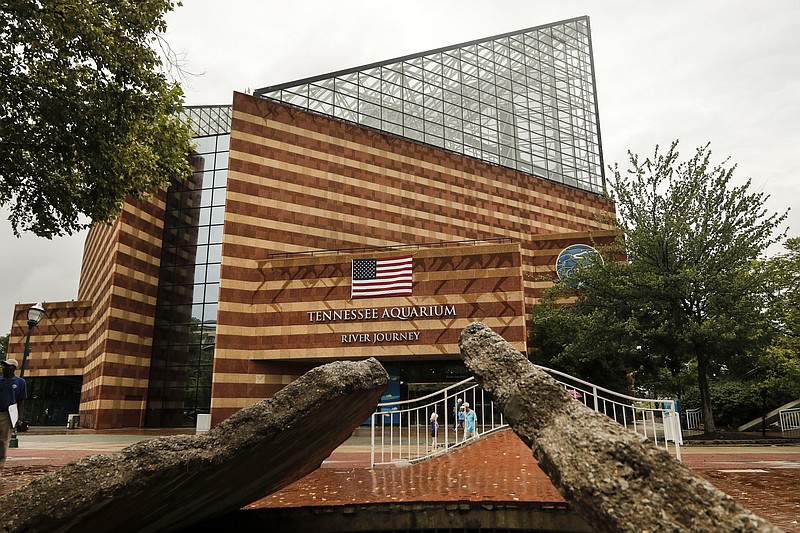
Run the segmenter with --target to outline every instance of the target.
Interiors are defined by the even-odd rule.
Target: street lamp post
[[[30,339],[32,330],[39,322],[44,315],[45,311],[41,303],[37,303],[28,310],[28,317],[27,321],[28,327],[24,352],[22,362],[19,371],[19,377],[22,378],[24,373],[26,361],[30,352]],[[12,436],[8,446],[11,448],[18,448],[18,440],[16,430],[16,425],[12,429]]]

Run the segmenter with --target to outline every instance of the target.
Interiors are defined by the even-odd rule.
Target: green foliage
[[[74,233],[95,221],[106,222],[117,216],[127,195],[142,199],[171,180],[186,178],[191,173],[186,157],[191,141],[190,131],[177,120],[183,98],[179,85],[168,80],[151,45],[158,33],[166,30],[164,15],[177,5],[167,0],[72,2],[53,0],[27,1],[9,0],[0,7],[0,155],[0,205],[9,207],[13,232],[29,231],[43,237]]]
[[[776,256],[769,261],[767,266],[769,270],[770,277],[774,285],[774,297],[771,304],[774,319],[782,335],[779,343],[782,348],[795,354],[800,353],[800,238],[795,237],[787,240],[785,246],[787,253]]]
[[[787,240],[785,246],[787,253],[778,255],[767,262],[767,267],[773,287],[773,298],[770,303],[770,315],[779,334],[768,349],[759,358],[757,368],[761,374],[764,388],[771,392],[778,391],[795,399],[800,397],[800,238],[795,237]]]
[[[626,376],[629,371],[652,367],[652,360],[644,356],[638,334],[638,320],[629,307],[618,302],[617,297],[625,294],[623,271],[627,268],[624,264],[611,264],[575,271],[575,278],[581,280],[582,289],[577,293],[581,296],[570,305],[560,305],[559,298],[572,295],[573,289],[563,284],[557,284],[548,292],[542,302],[532,309],[529,342],[534,360],[538,363],[585,379],[621,393],[630,393]],[[607,289],[614,286],[618,293]]]
[[[792,351],[781,346],[782,342],[778,342],[771,346],[759,356],[757,368],[760,389],[767,391],[768,396],[774,398],[771,402],[774,408],[792,399],[800,399],[800,355],[796,350]]]
[[[728,380],[711,383],[710,392],[712,407],[715,414],[715,422],[719,427],[734,431],[739,425],[761,416],[761,404],[762,400],[757,390],[748,383],[737,380]],[[689,390],[681,403],[682,409],[700,408],[703,406],[698,389]]]
[[[796,391],[792,394],[791,385],[788,381],[783,383],[789,387],[765,388],[763,382],[756,380],[725,379],[710,383],[710,391],[711,401],[717,427],[721,427],[730,430],[735,430],[743,424],[762,416],[762,410],[768,412],[798,398]],[[699,408],[703,406],[697,388],[688,390],[681,402],[681,409]]]
[[[559,283],[541,305],[533,310],[531,345],[540,349],[533,354],[586,378],[610,380],[605,374],[616,372],[612,382],[618,385],[625,369],[636,371],[637,382],[656,392],[668,393],[665,386],[676,387],[672,394],[685,392],[687,372],[694,370],[698,391],[704,406],[707,432],[715,430],[709,391],[709,381],[724,375],[731,366],[748,370],[773,338],[774,325],[765,309],[769,308],[775,286],[771,270],[759,258],[766,248],[784,237],[777,231],[787,214],[768,214],[763,207],[767,196],[749,191],[750,182],[738,187],[731,183],[734,167],[711,166],[709,146],[700,147],[688,161],[678,162],[677,142],[663,155],[657,147],[653,157],[642,161],[630,153],[631,168],[625,176],[615,166],[613,184],[618,218],[612,219],[622,234],[616,247],[603,251],[607,258],[624,249],[628,261],[598,263],[576,271],[578,291]],[[555,302],[566,295],[577,299],[573,304],[559,309]],[[564,332],[552,337],[549,345],[542,339],[563,327]]]
[[[696,363],[685,364],[680,368],[671,370],[665,367],[657,368],[653,371],[647,371],[639,370],[636,375],[638,389],[644,397],[673,397],[682,401],[694,391],[697,396],[697,372]]]
[[[4,360],[7,358],[8,348],[10,333],[0,337],[0,360]]]

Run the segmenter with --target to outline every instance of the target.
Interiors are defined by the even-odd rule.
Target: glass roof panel
[[[184,106],[179,117],[183,124],[187,124],[193,132],[194,136],[199,137],[229,133],[231,128],[231,121],[232,107],[229,105],[216,106]]]
[[[572,19],[442,48],[257,90],[256,95],[406,137],[541,177],[599,193],[605,190],[605,182],[591,43],[589,17]],[[194,118],[194,122],[213,123],[214,119]]]

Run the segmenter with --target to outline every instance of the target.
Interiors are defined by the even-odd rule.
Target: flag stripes
[[[352,276],[351,299],[392,295],[412,295],[412,271],[413,259],[411,255],[399,257],[380,259],[352,259]]]

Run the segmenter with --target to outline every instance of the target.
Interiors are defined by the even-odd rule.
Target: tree
[[[787,214],[769,214],[764,208],[765,194],[749,192],[750,181],[738,187],[731,184],[735,166],[712,165],[709,145],[698,148],[692,157],[680,163],[676,141],[665,154],[657,146],[653,157],[642,162],[637,155],[630,154],[631,168],[625,176],[614,166],[613,188],[618,217],[612,219],[622,235],[612,253],[624,250],[628,260],[592,264],[576,271],[578,289],[562,283],[553,290],[562,296],[572,294],[578,301],[559,312],[572,317],[568,323],[578,327],[562,352],[568,355],[578,346],[601,359],[613,352],[617,368],[640,371],[645,383],[656,385],[665,369],[674,383],[683,383],[681,376],[694,368],[708,433],[716,432],[708,382],[727,372],[729,365],[741,365],[741,359],[755,359],[770,342],[774,329],[767,313],[772,287],[769,270],[759,259],[770,245],[781,240],[786,234],[776,234]],[[534,332],[543,313],[534,309]]]
[[[537,362],[561,370],[622,393],[653,396],[678,394],[679,399],[686,387],[687,364],[676,356],[675,340],[662,317],[673,315],[672,303],[665,300],[643,301],[643,284],[647,282],[621,252],[624,240],[620,239],[614,246],[597,246],[606,257],[619,260],[583,265],[572,273],[572,281],[555,283],[545,294],[544,298],[532,309],[529,345]]]
[[[795,237],[787,240],[784,245],[788,253],[778,255],[769,260],[768,265],[775,287],[774,293],[775,297],[771,306],[778,326],[783,334],[780,342],[786,349],[795,353],[800,353],[800,237]]]
[[[187,177],[191,171],[186,158],[192,135],[178,119],[183,99],[179,84],[168,80],[157,53],[150,46],[167,27],[163,16],[177,5],[167,0],[70,2],[54,0],[25,1],[9,0],[0,5],[0,205],[10,208],[9,220],[16,235],[25,230],[47,238],[81,230],[95,221],[105,222],[117,217],[127,196],[142,199],[173,180]]]
[[[10,333],[0,337],[0,360],[5,360],[7,357],[8,345],[9,341]]]
[[[566,372],[622,393],[634,393],[626,374],[635,370],[637,385],[643,385],[641,376],[654,374],[655,359],[647,357],[641,346],[639,321],[633,308],[626,303],[630,286],[625,279],[627,264],[608,262],[604,265],[596,264],[573,271],[573,277],[585,280],[580,283],[558,283],[548,290],[540,303],[533,307],[529,341],[530,348],[537,363]],[[605,256],[613,255],[613,247],[601,248]],[[569,304],[563,305],[566,298],[572,299]]]
[[[785,246],[787,253],[777,255],[769,260],[767,266],[774,284],[773,297],[770,307],[772,317],[779,332],[766,352],[760,355],[757,369],[761,372],[763,392],[768,395],[775,395],[783,399],[800,397],[800,236],[786,240]]]

